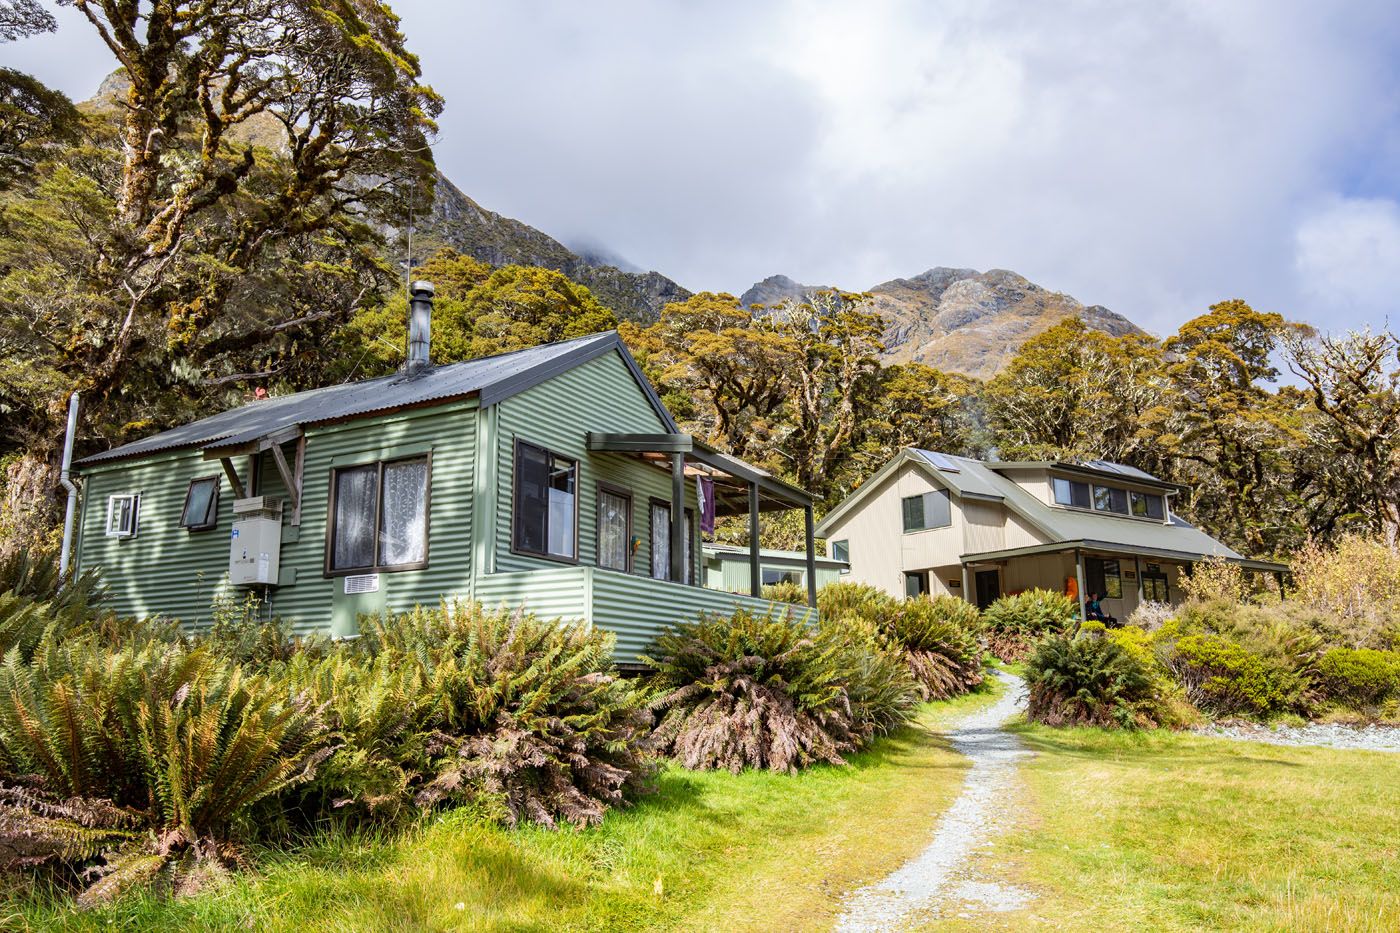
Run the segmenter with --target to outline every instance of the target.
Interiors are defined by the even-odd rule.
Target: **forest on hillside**
[[[26,73],[0,67],[0,551],[53,548],[60,509],[57,473],[68,395],[83,393],[79,454],[104,449],[248,400],[393,371],[405,356],[404,219],[431,202],[435,170],[430,146],[442,108],[387,5],[359,0],[326,5],[289,0],[172,2],[149,7],[110,0],[71,0],[107,45],[126,82],[120,99],[79,106]],[[669,305],[653,324],[624,321],[582,285],[548,268],[498,267],[441,248],[411,272],[437,284],[433,358],[450,362],[617,327],[685,428],[819,494],[830,508],[905,445],[1000,459],[1107,458],[1189,486],[1178,510],[1235,547],[1253,555],[1286,555],[1307,541],[1363,530],[1395,539],[1400,523],[1400,339],[1387,330],[1330,335],[1225,295],[1163,340],[1143,335],[1109,336],[1070,318],[1028,341],[998,374],[982,382],[917,364],[880,365],[884,324],[863,295],[824,291],[759,310],[709,291]],[[17,41],[57,26],[36,0],[6,0],[0,4],[0,42]],[[775,544],[796,529],[771,528]]]

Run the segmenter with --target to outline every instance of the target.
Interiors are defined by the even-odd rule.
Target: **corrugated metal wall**
[[[511,553],[514,439],[527,441],[579,461],[579,564],[596,564],[597,486],[599,479],[632,491],[632,534],[641,538],[640,548],[633,554],[633,574],[647,577],[650,569],[650,498],[671,501],[670,472],[644,463],[635,457],[616,453],[589,453],[586,443],[586,432],[615,433],[654,433],[667,431],[618,354],[610,354],[575,368],[499,404],[497,533],[495,570],[501,572],[559,566],[554,561]],[[686,486],[686,505],[693,509],[697,503],[693,479]],[[699,546],[692,542],[692,562],[699,567]]]
[[[316,428],[307,432],[301,526],[290,526],[290,503],[284,519],[280,586],[269,591],[270,610],[302,632],[328,630],[334,610],[350,615],[379,608],[407,609],[416,604],[436,605],[443,598],[471,593],[470,539],[476,422],[474,400]],[[199,628],[209,623],[211,604],[227,573],[233,495],[219,465],[192,451],[84,471],[85,482],[79,567],[101,566],[119,612],[138,616],[165,615]],[[324,577],[326,518],[332,468],[428,452],[432,455],[427,569],[381,574],[381,594],[345,596],[342,578]],[[217,474],[221,483],[218,528],[191,534],[178,525],[189,478]],[[138,537],[131,539],[106,538],[104,531],[107,496],[129,491],[142,494]],[[285,497],[285,489],[266,454],[259,493]],[[247,483],[247,458],[239,458],[240,474]],[[292,444],[285,449],[291,462]]]

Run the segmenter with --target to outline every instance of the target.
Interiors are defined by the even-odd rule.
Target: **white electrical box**
[[[234,519],[231,533],[229,570],[230,582],[234,585],[274,585],[278,583],[282,526],[281,501],[270,497],[254,497],[235,500],[233,505]]]

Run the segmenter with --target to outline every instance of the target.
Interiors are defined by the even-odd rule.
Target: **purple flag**
[[[715,527],[716,512],[715,508],[714,483],[712,478],[703,476],[697,476],[697,489],[700,511],[700,527],[703,534],[713,534]]]

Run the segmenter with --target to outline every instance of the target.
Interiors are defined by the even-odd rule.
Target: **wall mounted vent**
[[[344,593],[348,595],[378,592],[380,587],[379,574],[362,574],[358,575],[351,575],[344,577]]]

